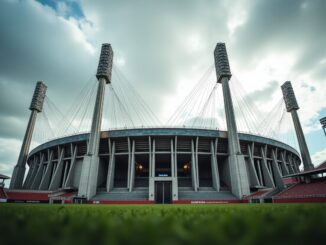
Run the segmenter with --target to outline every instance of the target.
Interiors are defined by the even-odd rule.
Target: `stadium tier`
[[[227,132],[214,130],[173,128],[149,128],[147,129],[133,129],[106,131],[101,132],[101,137],[99,151],[100,160],[97,175],[97,188],[96,195],[90,200],[95,201],[156,201],[161,202],[226,201],[239,200],[231,191],[231,183],[227,159],[228,143]],[[77,191],[79,187],[83,158],[86,154],[88,134],[81,134],[57,139],[41,145],[32,150],[28,157],[29,171],[23,186],[25,190],[58,192],[63,191]],[[297,151],[284,143],[272,139],[250,134],[239,134],[241,152],[244,156],[251,191],[267,188],[276,188],[283,175],[299,172],[300,159]]]

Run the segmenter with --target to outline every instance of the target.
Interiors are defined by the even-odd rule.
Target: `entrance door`
[[[155,184],[155,199],[156,203],[165,204],[170,204],[172,201],[172,182],[170,181],[156,181]]]

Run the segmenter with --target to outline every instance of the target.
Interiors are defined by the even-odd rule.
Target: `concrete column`
[[[289,175],[289,171],[287,166],[286,163],[286,154],[283,150],[283,152],[281,152],[281,164],[283,175],[284,176]]]
[[[171,157],[171,177],[175,177],[175,165],[174,156],[173,143],[173,139],[171,139],[170,144],[171,142],[170,146],[171,144],[171,153],[170,151]]]
[[[153,201],[155,200],[155,181],[154,177],[150,177],[152,178],[149,178],[149,193],[148,200]]]
[[[299,170],[296,162],[294,158],[293,154],[291,154],[291,162],[293,166],[293,168],[295,172],[295,173],[299,173]]]
[[[314,167],[311,160],[309,152],[301,125],[297,112],[299,108],[292,86],[290,81],[286,81],[281,87],[287,111],[288,112],[290,112],[293,120],[294,127],[295,129],[298,142],[304,167],[304,170],[309,170],[314,168]]]
[[[107,177],[107,192],[110,192],[114,186],[114,182],[115,164],[115,142],[113,141],[111,151],[110,149],[111,153],[109,163],[109,165]]]
[[[276,150],[272,150],[272,156],[273,162],[272,166],[274,174],[275,180],[276,183],[275,183],[278,188],[282,190],[283,188],[284,190],[284,184],[283,182],[281,173],[278,167],[277,157],[277,153]]]
[[[299,166],[299,162],[294,158],[293,157],[293,161],[295,165],[296,171],[298,174],[300,171]]]
[[[127,138],[128,144],[128,161],[127,176],[127,187],[129,190],[130,186],[130,180],[131,172],[130,174],[131,170],[131,148],[132,148],[130,139],[129,137]]]
[[[178,200],[178,182],[176,170],[176,157],[175,152],[173,139],[171,139],[171,168],[172,186],[172,200],[174,201]]]
[[[29,170],[27,176],[24,181],[23,185],[23,189],[26,189],[27,187],[27,185],[30,180],[32,173],[34,169],[34,166],[32,161],[30,161],[29,164]]]
[[[84,157],[83,161],[80,181],[78,193],[79,196],[83,196],[89,199],[96,194],[97,182],[99,162],[98,150],[99,150],[100,137],[101,123],[103,106],[105,90],[105,85],[106,81],[104,78],[100,78],[99,81],[96,99],[94,111],[93,116],[92,125],[87,153]]]
[[[41,155],[37,156],[39,157],[34,157],[35,165],[35,167],[33,179],[31,179],[31,184],[29,188],[30,189],[32,190],[34,188],[35,184],[34,185],[35,181],[35,178],[39,171],[40,167],[40,163],[41,159],[40,160]]]
[[[134,187],[135,177],[135,140],[133,140],[132,143],[131,161],[130,177],[130,181],[129,192],[131,192],[132,191]]]
[[[152,176],[152,151],[151,142],[151,138],[150,136],[148,137],[149,143],[149,178],[153,177]]]
[[[232,75],[230,70],[226,48],[224,43],[217,43],[214,53],[217,79],[217,82],[222,84],[225,110],[227,124],[228,134],[228,162],[230,170],[231,190],[234,195],[241,199],[243,196],[251,194],[250,193],[248,176],[246,168],[244,157],[241,152],[236,123],[232,100],[231,94],[229,86],[229,80]]]
[[[217,173],[219,186],[218,184],[218,191],[220,191],[220,180],[219,167],[219,163],[217,155],[218,153],[218,142],[219,144],[218,140],[218,136],[215,140],[214,149],[215,151],[214,152],[216,159]]]
[[[111,79],[113,58],[113,52],[110,44],[103,44],[97,72],[96,76],[98,80],[98,87],[95,105],[93,114],[91,130],[88,143],[87,155],[85,155],[83,161],[80,181],[78,193],[79,196],[83,196],[89,199],[96,194],[99,163],[100,160],[98,154],[100,141],[100,137],[102,118],[104,100],[105,90],[105,86],[107,83],[111,83]]]
[[[295,165],[293,161],[293,157],[292,154],[289,154],[288,157],[289,163],[293,172],[293,173],[297,173]]]
[[[275,185],[273,180],[272,175],[267,165],[267,161],[265,152],[262,147],[261,149],[262,163],[262,170],[266,186],[271,188],[275,188]]]
[[[149,179],[149,200],[153,201],[155,198],[155,165],[155,139],[153,139],[152,142],[152,148],[149,148],[153,150],[149,152],[151,157],[150,159],[151,163],[150,163],[152,167],[151,168],[151,175]]]
[[[289,173],[291,174],[295,174],[295,173],[294,169],[292,165],[291,157],[289,154],[287,157],[288,161],[288,165]]]
[[[178,200],[178,181],[176,177],[173,177],[172,180],[172,200],[174,201]]]
[[[306,170],[313,169],[314,167],[312,163],[307,145],[305,139],[303,132],[298,115],[296,110],[292,110],[294,111],[291,111],[291,114],[296,132],[300,150],[302,159],[304,166],[304,170]]]
[[[258,158],[256,161],[257,165],[257,169],[260,182],[260,185],[263,186],[264,184],[262,173],[261,166],[261,162]]]
[[[36,85],[30,107],[31,113],[28,124],[23,141],[18,160],[13,172],[10,185],[10,189],[18,189],[22,188],[26,168],[26,164],[29,151],[32,138],[36,120],[37,114],[42,111],[43,107],[44,100],[47,88],[45,84],[40,80]]]
[[[220,184],[219,173],[217,163],[216,153],[215,150],[214,143],[215,142],[211,141],[211,165],[212,177],[213,187],[216,191],[220,191]]]
[[[197,172],[195,161],[196,161],[195,152],[194,142],[192,139],[191,144],[192,153],[191,160],[191,166],[192,180],[192,184],[194,191],[197,191],[198,189],[197,181],[197,177],[195,176],[197,176],[196,172]]]
[[[199,137],[196,137],[195,148],[195,161],[196,169],[195,167],[196,171],[196,177],[197,185],[198,189],[200,187],[199,174],[198,158],[198,149]]]
[[[61,184],[60,181],[62,177],[64,165],[64,159],[63,161],[64,155],[64,148],[63,148],[59,150],[59,156],[57,166],[53,175],[49,186],[49,190],[55,190],[59,188],[60,188]]]
[[[42,175],[42,170],[44,162],[44,154],[42,153],[40,153],[39,159],[39,163],[37,169],[37,171],[32,183],[31,189],[36,190],[38,189],[41,181]]]
[[[261,185],[258,178],[256,169],[255,168],[253,156],[253,149],[254,145],[252,145],[252,148],[248,143],[248,164],[247,164],[249,171],[248,170],[249,174],[250,182],[251,186],[259,186]]]
[[[64,169],[63,176],[61,184],[61,188],[64,188],[65,187],[65,183],[67,178],[69,166],[69,161],[65,160],[67,161],[64,161]]]
[[[75,170],[76,163],[77,149],[77,145],[73,146],[71,143],[71,150],[72,154],[71,158],[70,169],[69,167],[67,178],[65,182],[65,187],[72,187],[73,185],[73,177]]]
[[[58,164],[58,160],[53,162],[53,166],[51,171],[50,180],[50,184],[52,180],[55,172]]]
[[[156,159],[155,153],[156,155],[155,146],[155,139],[153,139],[153,145],[152,160],[152,177],[155,177],[155,157]]]
[[[47,160],[46,162],[44,162],[42,171],[42,175],[41,179],[42,179],[45,173],[48,162]]]
[[[46,169],[41,181],[39,188],[39,190],[48,190],[49,185],[50,181],[51,169],[52,171],[53,164],[52,159],[53,161],[53,151],[52,149],[49,153],[48,151],[48,163],[46,167]]]
[[[276,159],[275,160],[277,164],[276,163],[276,167],[277,167],[279,172],[281,175],[282,178],[282,170],[281,170],[277,156],[278,156],[279,152],[277,147],[276,147],[272,150],[274,150]]]
[[[175,136],[174,146],[175,144],[174,151],[175,166],[175,171],[174,169],[175,173],[175,177],[178,177],[177,161],[177,136]]]
[[[33,180],[37,170],[37,164],[35,159],[35,155],[31,163],[30,164],[31,167],[30,168],[29,172],[30,176],[28,176],[28,179],[27,177],[24,183],[24,189],[29,189],[31,185],[31,183]]]

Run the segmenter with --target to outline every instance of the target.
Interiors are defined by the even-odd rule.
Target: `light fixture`
[[[140,173],[141,172],[143,171],[143,165],[139,163],[136,162],[135,166],[136,170],[136,172]]]
[[[187,162],[189,163],[185,163],[183,166],[183,171],[186,173],[188,173],[190,169],[191,163],[192,162]]]

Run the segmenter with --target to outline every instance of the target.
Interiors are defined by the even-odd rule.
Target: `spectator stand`
[[[284,183],[287,188],[281,192],[273,196],[273,202],[276,203],[299,202],[326,202],[326,161],[325,161],[314,169],[305,171],[300,173],[288,175],[283,178]]]
[[[5,175],[1,174],[0,175],[0,203],[5,202],[7,202],[7,199],[8,197],[5,190],[5,180],[9,179],[11,178]]]

